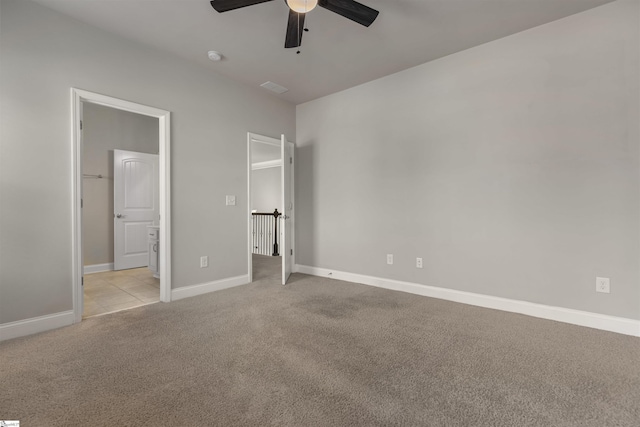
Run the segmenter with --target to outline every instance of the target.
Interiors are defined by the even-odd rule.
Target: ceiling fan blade
[[[213,0],[209,2],[215,10],[220,13],[253,5],[265,2],[271,1],[273,0]]]
[[[301,44],[302,35],[304,30],[305,13],[298,13],[290,9],[289,12],[287,29],[285,41],[285,48],[292,48],[299,47]]]
[[[379,14],[378,11],[353,0],[319,0],[318,5],[367,27],[371,25]]]

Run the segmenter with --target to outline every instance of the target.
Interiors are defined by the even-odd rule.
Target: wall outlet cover
[[[226,195],[226,205],[229,206],[235,206],[236,204],[236,199],[235,195]]]
[[[417,258],[416,259],[416,268],[423,268],[423,259],[419,257]]]
[[[201,256],[200,259],[200,268],[204,268],[208,267],[208,256]]]
[[[596,292],[603,293],[610,293],[610,278],[596,277]]]
[[[387,263],[388,265],[392,265],[393,263],[393,254],[387,254]]]

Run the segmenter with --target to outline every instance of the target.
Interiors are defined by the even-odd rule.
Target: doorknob
[[[118,218],[122,218],[125,216],[119,213],[115,216]]]

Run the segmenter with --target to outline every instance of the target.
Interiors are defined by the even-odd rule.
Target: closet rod
[[[83,174],[83,177],[86,178],[91,178],[100,179],[104,178],[103,175],[99,174],[98,175],[88,174]]]

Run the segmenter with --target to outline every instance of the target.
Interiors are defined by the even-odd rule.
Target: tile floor
[[[83,318],[140,306],[159,301],[160,289],[160,281],[154,277],[147,267],[133,269],[86,274],[84,278],[84,307]]]

